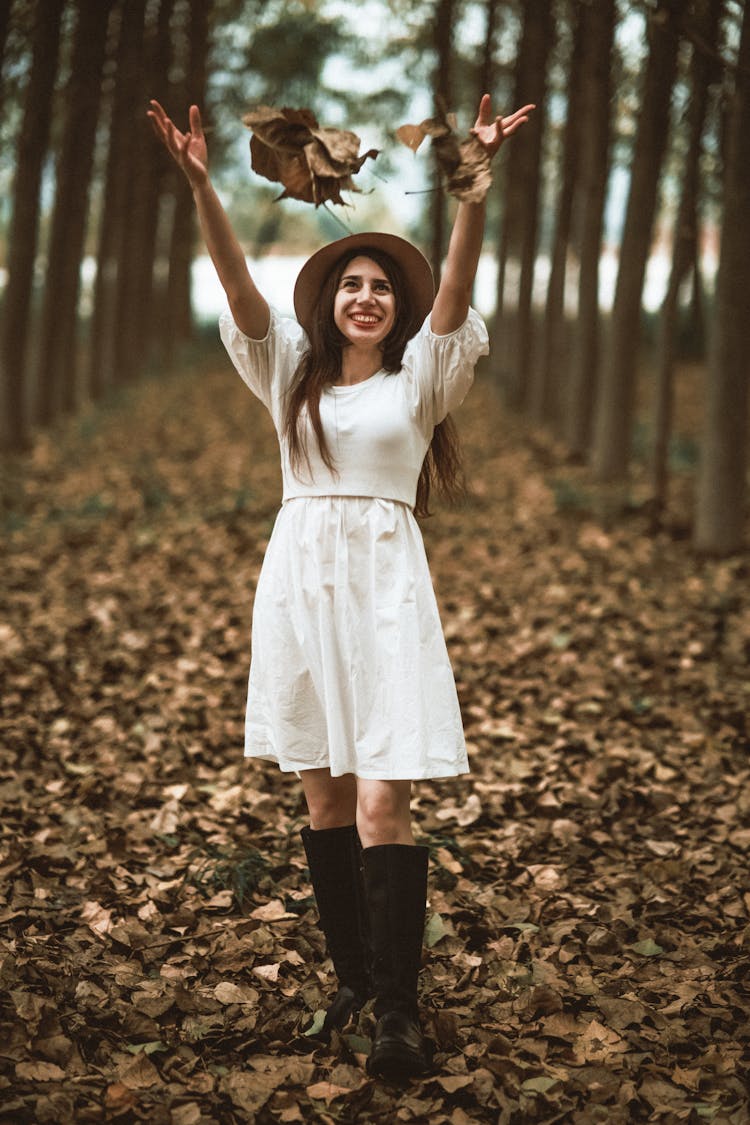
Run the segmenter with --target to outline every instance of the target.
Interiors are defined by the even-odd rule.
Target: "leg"
[[[374,780],[358,778],[356,782],[357,805],[356,810],[357,825],[362,843],[365,848],[377,845],[392,844],[414,845],[414,841],[411,826],[410,804],[411,784],[410,780]]]
[[[357,782],[353,774],[348,774],[332,779],[329,768],[320,768],[301,771],[300,776],[310,816],[310,825],[313,830],[335,828],[354,825],[356,817],[357,795]]]
[[[327,1037],[333,1027],[342,1028],[371,994],[367,946],[366,921],[361,870],[361,847],[354,822],[356,813],[356,782],[352,774],[332,779],[328,769],[302,770],[301,777],[312,824],[301,832],[319,913],[320,923],[339,983],[339,989],[326,1014],[322,1036]]]
[[[429,1051],[419,1025],[417,986],[423,939],[427,883],[427,848],[415,845],[411,829],[409,804],[411,787],[410,781],[375,781],[358,779],[357,823],[363,844],[364,884],[371,932],[372,980],[375,996],[375,1014],[378,1019],[372,1050],[368,1062],[368,1072],[372,1075],[399,1080],[428,1073],[430,1065]]]

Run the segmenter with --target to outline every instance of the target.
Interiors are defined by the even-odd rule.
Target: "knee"
[[[358,795],[357,812],[357,824],[361,840],[365,847],[389,843],[413,843],[410,822],[410,810],[408,800],[404,800],[402,795],[392,791],[386,785],[373,791],[366,791]]]
[[[356,789],[352,778],[350,785],[342,782],[319,787],[313,792],[307,792],[306,797],[310,818],[311,827],[316,830],[344,827],[354,823],[356,811]]]

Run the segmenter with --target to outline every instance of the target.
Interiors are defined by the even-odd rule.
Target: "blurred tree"
[[[3,425],[2,443],[6,448],[21,449],[29,445],[30,435],[27,396],[27,344],[29,336],[32,288],[38,237],[40,196],[43,163],[48,147],[64,0],[39,0],[36,6],[33,38],[31,46],[32,62],[24,102],[24,112],[16,147],[16,169],[13,190],[13,207],[8,246],[8,281],[5,289],[0,324],[0,383],[2,387]]]
[[[680,182],[680,198],[674,227],[671,271],[660,317],[655,400],[653,466],[653,502],[655,524],[659,523],[667,502],[668,478],[668,450],[673,416],[673,380],[680,291],[690,271],[695,268],[698,257],[698,220],[701,185],[700,159],[709,95],[709,86],[721,73],[717,66],[718,34],[722,0],[693,0],[690,13],[693,44],[690,69],[690,98],[686,112],[687,146]]]
[[[592,450],[592,466],[596,479],[604,482],[622,478],[628,470],[635,403],[635,382],[638,369],[641,307],[645,270],[650,251],[652,230],[657,203],[658,185],[668,138],[672,91],[675,77],[679,42],[677,23],[681,5],[677,0],[659,0],[648,21],[649,52],[642,89],[638,125],[630,176],[630,186],[620,250],[619,266],[607,349],[598,386]]]
[[[707,384],[707,405],[699,469],[694,540],[697,550],[724,555],[742,549],[747,513],[748,421],[750,362],[748,355],[748,326],[750,322],[750,118],[750,5],[741,5],[741,30],[730,104],[724,184],[724,206],[720,258],[717,278]]]
[[[129,188],[127,202],[127,223],[123,224],[117,254],[117,310],[114,347],[114,371],[117,382],[129,382],[140,375],[149,356],[154,320],[154,277],[157,230],[162,189],[170,180],[163,149],[154,149],[145,111],[149,97],[164,98],[169,88],[168,74],[173,60],[173,44],[179,33],[173,24],[176,0],[155,0],[145,7],[138,66],[119,75],[132,89],[126,128],[128,136],[141,139],[131,155]]]
[[[164,352],[168,364],[172,363],[180,345],[191,338],[193,324],[191,294],[191,266],[194,254],[197,234],[194,204],[189,184],[185,177],[181,175],[174,180],[174,208],[170,243]],[[191,104],[204,105],[206,92],[211,0],[184,0],[182,5],[187,49],[182,65],[182,70],[174,84],[180,96],[172,98],[186,107]]]
[[[141,78],[145,8],[145,0],[119,0],[116,22],[116,52],[114,57],[111,111],[108,134],[108,153],[104,180],[89,354],[89,388],[94,399],[118,381],[118,302],[123,284],[122,272],[119,265],[122,254],[127,254],[129,225],[134,187],[133,176],[141,170],[137,150],[142,147],[133,142],[141,133],[142,120],[134,121],[136,106],[142,116],[144,100]]]
[[[81,268],[97,120],[99,109],[107,23],[114,0],[76,0],[76,21],[70,73],[65,94],[66,117],[56,168],[56,183],[40,330],[40,346],[36,357],[35,402],[34,420],[42,424],[48,423],[63,409],[71,409],[76,403],[77,315]]]
[[[566,369],[566,320],[564,303],[566,274],[574,196],[578,174],[583,114],[581,69],[585,28],[582,9],[587,6],[584,0],[570,0],[567,6],[568,20],[572,29],[572,42],[568,67],[567,102],[560,168],[557,175],[560,185],[558,193],[552,253],[544,319],[541,332],[541,357],[533,369],[530,402],[532,414],[539,421],[557,420]]]
[[[515,136],[509,150],[501,185],[505,197],[499,245],[497,298],[492,337],[502,385],[509,403],[514,406],[526,405],[529,393],[532,335],[532,292],[537,243],[542,143],[546,119],[547,63],[553,39],[552,7],[546,0],[527,0],[523,5],[523,26],[516,60],[513,108],[533,102],[538,107],[530,123]],[[517,305],[514,315],[508,315],[505,297],[507,264],[512,261],[519,270]]]
[[[433,47],[435,59],[433,82],[433,102],[436,115],[454,109],[454,95],[452,78],[453,60],[453,30],[457,12],[456,0],[436,0],[434,12],[433,35]],[[434,190],[431,196],[431,243],[430,258],[436,286],[439,285],[446,241],[447,201],[436,157],[433,155],[433,176]]]
[[[2,74],[6,48],[10,26],[12,0],[0,0],[0,110],[2,109],[3,89]]]
[[[485,0],[485,33],[478,82],[478,99],[485,93],[493,94],[497,68],[495,59],[496,45],[495,41],[499,22],[499,12],[501,0]]]
[[[331,92],[324,80],[324,71],[327,63],[334,55],[341,54],[341,63],[345,68],[344,55],[352,45],[339,20],[328,18],[322,13],[320,4],[291,4],[287,1],[281,2],[266,4],[260,21],[260,10],[248,13],[254,21],[253,30],[243,57],[246,78],[242,84],[243,94],[272,105],[309,106],[315,112],[322,112]]]
[[[156,337],[161,337],[165,320],[165,294],[163,285],[159,288],[156,279],[167,253],[159,243],[160,228],[164,226],[160,219],[173,216],[173,209],[170,205],[177,181],[181,176],[163,147],[153,145],[147,126],[143,149],[144,166],[140,212],[140,232],[138,236],[142,249],[134,263],[133,299],[130,308],[134,337],[138,347],[137,366],[139,371],[152,352]],[[147,97],[156,99],[163,105],[168,104],[170,91],[170,68],[172,60],[172,20],[176,0],[161,0],[154,18],[147,22],[145,30],[147,48],[145,62]]]
[[[584,3],[579,11],[581,44],[580,144],[580,176],[575,208],[579,265],[578,301],[566,381],[564,417],[564,433],[572,454],[583,457],[589,446],[599,354],[600,317],[599,294],[599,275],[610,152],[613,41],[616,19],[615,0],[596,0],[596,3]]]

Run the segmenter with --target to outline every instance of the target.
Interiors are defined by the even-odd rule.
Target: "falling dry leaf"
[[[486,196],[491,184],[490,157],[484,147],[473,134],[460,141],[455,130],[455,117],[440,111],[435,117],[427,119],[416,125],[407,124],[399,127],[394,135],[415,153],[425,137],[430,137],[438,166],[445,179],[447,191],[457,199],[467,202],[481,202]]]
[[[285,190],[279,198],[292,198],[313,203],[317,207],[328,201],[343,205],[342,191],[359,191],[352,178],[368,158],[376,158],[379,150],[371,149],[359,156],[360,138],[351,131],[322,127],[310,110],[261,106],[243,117],[244,124],[254,132],[250,144],[252,169],[265,178],[283,185]]]

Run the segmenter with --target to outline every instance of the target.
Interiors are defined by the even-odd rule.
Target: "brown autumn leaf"
[[[492,181],[489,156],[479,141],[471,134],[463,140],[459,140],[456,130],[455,117],[440,109],[435,117],[426,119],[417,125],[404,124],[395,131],[396,138],[416,153],[425,137],[430,137],[438,165],[446,182],[446,190],[457,199],[468,202],[481,202],[486,196]]]
[[[250,144],[252,169],[257,173],[273,182],[281,183],[285,189],[279,199],[292,198],[313,203],[317,207],[328,201],[345,206],[341,191],[360,192],[353,179],[367,159],[377,157],[379,150],[373,149],[359,155],[360,138],[354,132],[320,126],[311,110],[261,106],[243,116],[243,123],[254,132]]]

